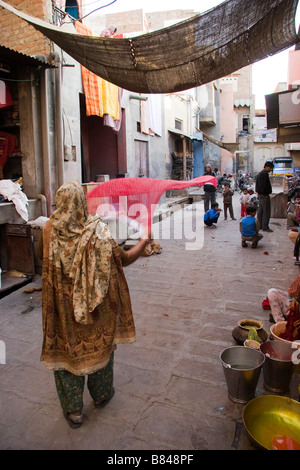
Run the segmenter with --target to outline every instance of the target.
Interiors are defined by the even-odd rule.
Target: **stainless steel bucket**
[[[224,349],[220,354],[220,359],[222,364],[228,391],[228,396],[232,401],[240,403],[246,403],[255,397],[255,393],[261,370],[265,360],[265,356],[261,351],[241,346],[235,346]]]
[[[260,346],[260,350],[265,356],[265,360],[263,370],[264,386],[266,390],[277,393],[284,393],[289,391],[290,382],[295,369],[295,366],[292,361],[292,355],[295,350],[290,343],[286,343],[281,341],[273,340],[271,341],[267,341]]]

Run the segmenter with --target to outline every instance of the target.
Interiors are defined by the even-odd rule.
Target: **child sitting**
[[[247,241],[252,242],[252,248],[256,248],[259,242],[263,237],[263,235],[259,234],[260,226],[259,222],[256,218],[256,208],[252,206],[248,206],[246,209],[247,216],[242,218],[240,222],[240,228],[242,243],[242,247],[247,247]]]
[[[205,213],[204,218],[204,222],[207,227],[212,228],[216,228],[216,224],[220,215],[221,209],[219,209],[219,204],[217,203],[213,203],[210,209]]]
[[[248,192],[248,188],[245,186],[244,185],[240,199],[241,207],[241,218],[245,217],[247,214],[246,209],[250,199],[250,196]]]
[[[287,210],[287,228],[290,229],[293,227],[299,227],[300,223],[300,198],[296,196],[294,203],[289,203]]]
[[[232,219],[232,220],[236,220],[234,217],[233,207],[232,202],[232,198],[234,194],[234,193],[230,187],[230,186],[229,182],[226,182],[224,186],[224,188],[222,192],[223,196],[224,212],[224,220],[227,220],[227,210],[229,210],[229,214]]]

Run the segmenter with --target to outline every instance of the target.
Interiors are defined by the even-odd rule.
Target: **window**
[[[250,131],[250,120],[249,115],[244,115],[242,119],[242,129],[243,131],[248,132]]]
[[[79,14],[77,0],[66,0],[66,2],[65,11],[73,18],[78,20],[79,18]]]
[[[182,121],[178,119],[175,119],[175,129],[180,130],[182,130]]]

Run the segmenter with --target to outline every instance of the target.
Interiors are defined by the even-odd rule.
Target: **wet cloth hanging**
[[[95,115],[103,117],[103,112],[101,99],[100,94],[98,78],[97,76],[82,65],[81,66],[82,80],[86,103],[86,115],[88,116]],[[83,24],[77,21],[74,23],[79,34],[92,35],[92,32],[87,29]]]
[[[246,66],[292,46],[300,40],[294,25],[298,0],[228,0],[203,14],[199,14],[172,26],[132,38],[116,39],[85,36],[64,31],[60,28],[19,11],[1,0],[0,6],[24,19],[90,71],[106,80],[127,90],[143,93],[170,93],[196,87],[228,75]]]
[[[123,178],[110,180],[97,186],[87,194],[88,207],[90,215],[96,213],[101,216],[105,214],[115,212],[116,218],[127,217],[134,220],[146,230],[151,227],[155,209],[160,199],[165,192],[172,189],[185,189],[194,186],[202,186],[206,183],[211,182],[216,188],[217,184],[217,177],[207,176],[202,176],[188,181],[167,180],[146,178]]]
[[[87,116],[95,115],[102,117],[106,115],[112,116],[113,120],[120,121],[120,110],[119,89],[117,86],[102,79],[81,65],[83,85],[86,101],[86,112]],[[93,37],[92,31],[90,30],[80,22],[76,20],[75,25],[77,33]]]

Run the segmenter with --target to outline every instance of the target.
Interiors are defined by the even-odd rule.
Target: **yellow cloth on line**
[[[119,91],[119,87],[99,77],[98,78],[100,94],[100,101],[102,104],[102,115],[107,114],[113,117],[114,120],[120,120],[120,114]]]
[[[118,97],[118,86],[115,85],[99,77],[87,69],[83,65],[81,68],[83,85],[86,101],[86,116],[96,115],[101,117],[105,114],[111,115],[114,120],[120,120],[120,105]],[[93,36],[93,32],[84,25],[78,21],[75,21],[75,26],[78,33],[84,35]]]

